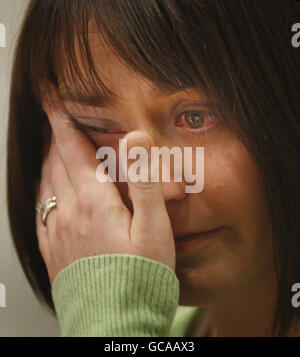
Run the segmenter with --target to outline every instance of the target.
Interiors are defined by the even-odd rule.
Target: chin
[[[180,291],[179,299],[179,303],[178,304],[182,306],[209,306],[216,303],[220,302],[220,298],[219,297],[218,299],[216,294],[206,293],[208,292],[201,294],[188,292],[187,295],[184,291]]]
[[[188,306],[203,306],[221,303],[228,299],[234,298],[234,296],[238,294],[240,286],[238,282],[238,277],[229,276],[225,274],[210,271],[205,274],[203,270],[201,273],[198,271],[181,271],[176,273],[179,280],[179,287],[180,291],[179,300],[179,305]]]
[[[186,290],[180,288],[179,303],[179,305],[186,306],[207,306],[218,303],[223,301],[223,297],[222,299],[223,293],[219,290],[212,290],[206,289],[199,287],[200,288],[196,291]]]

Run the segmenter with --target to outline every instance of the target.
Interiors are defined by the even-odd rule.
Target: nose
[[[162,174],[162,167],[159,163],[159,177],[161,181],[163,195],[165,202],[173,200],[182,200],[186,197],[185,187],[185,183],[183,179],[179,182],[175,182],[174,179],[175,172],[174,167],[175,164],[170,162],[170,175],[168,175],[168,181],[166,182],[162,179],[163,175]],[[150,143],[150,147],[160,147],[165,146],[164,143],[158,143],[157,140],[153,140],[154,134],[152,134],[150,128],[139,128],[139,132],[140,131],[146,132],[149,137],[151,138]],[[150,161],[156,159],[152,157],[152,150],[149,156]],[[132,201],[132,196],[131,198],[130,190],[128,190],[128,195],[130,200]],[[149,166],[149,171],[152,172],[152,165]],[[175,156],[174,159],[175,161]]]

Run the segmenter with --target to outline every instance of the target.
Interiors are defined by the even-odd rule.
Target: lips
[[[205,242],[214,241],[214,238],[218,236],[218,232],[223,231],[221,230],[225,227],[220,227],[215,229],[204,231],[197,233],[180,236],[175,237],[175,243],[176,255],[182,255],[192,253],[193,251],[197,251],[197,249],[204,245],[205,247]]]
[[[174,236],[175,242],[179,242],[183,240],[189,240],[195,238],[196,236],[207,235],[205,234],[213,232],[219,229],[221,228],[217,228],[215,229],[204,231],[199,232],[185,235],[175,236],[175,238]]]

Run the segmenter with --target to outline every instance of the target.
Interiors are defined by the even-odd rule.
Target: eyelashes
[[[72,116],[71,118],[70,125],[76,130],[87,132],[91,132],[90,131],[97,133],[104,134],[108,134],[109,132],[109,130],[107,129],[100,128],[87,125],[83,124],[79,122],[75,119]]]

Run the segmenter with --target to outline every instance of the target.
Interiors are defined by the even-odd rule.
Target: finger
[[[165,239],[168,241],[172,240],[171,227],[169,218],[166,209],[161,182],[151,182],[150,175],[150,148],[152,144],[151,138],[146,133],[135,131],[126,135],[123,139],[127,139],[127,151],[129,152],[132,147],[141,147],[145,149],[147,153],[145,167],[147,166],[148,172],[147,182],[133,182],[132,171],[129,170],[127,180],[134,211],[132,222],[132,226],[133,236],[140,236],[142,231],[144,236],[148,234],[151,239],[155,239],[155,231],[157,231],[157,236],[160,240]],[[121,144],[124,145],[124,140]],[[122,155],[122,160],[125,158]],[[130,167],[129,162],[127,167]]]
[[[97,166],[99,162],[96,158],[96,150],[94,146],[87,136],[82,132],[72,127],[71,119],[66,112],[53,84],[49,84],[50,90],[44,95],[42,103],[45,112],[47,113],[50,124],[52,128],[56,144],[73,186],[76,190],[83,184],[95,179],[95,174]]]
[[[75,193],[69,176],[64,165],[60,154],[57,148],[56,143],[52,135],[49,156],[49,162],[51,179],[52,187],[56,194],[57,200],[61,206],[66,199],[70,199]]]
[[[51,175],[49,161],[49,156],[48,153],[43,161],[41,173],[41,179],[38,185],[36,201],[36,207],[40,203],[45,202],[49,198],[54,196],[54,192],[52,188],[51,181]],[[39,248],[42,256],[46,263],[48,261],[49,251],[48,232],[47,227],[44,226],[41,219],[41,214],[36,210],[36,229],[38,241]]]
[[[55,217],[53,214],[50,218],[48,223],[47,223],[49,239],[54,243],[57,237],[59,240],[57,229],[57,217],[63,217],[63,219],[67,221],[72,221],[72,217],[70,220],[67,219],[72,215],[71,208],[75,206],[75,196],[76,194],[65,167],[63,163],[59,152],[56,145],[54,138],[52,138],[50,151],[49,156],[50,169],[51,173],[51,178],[52,186],[56,194],[56,198],[57,204],[55,211]]]

